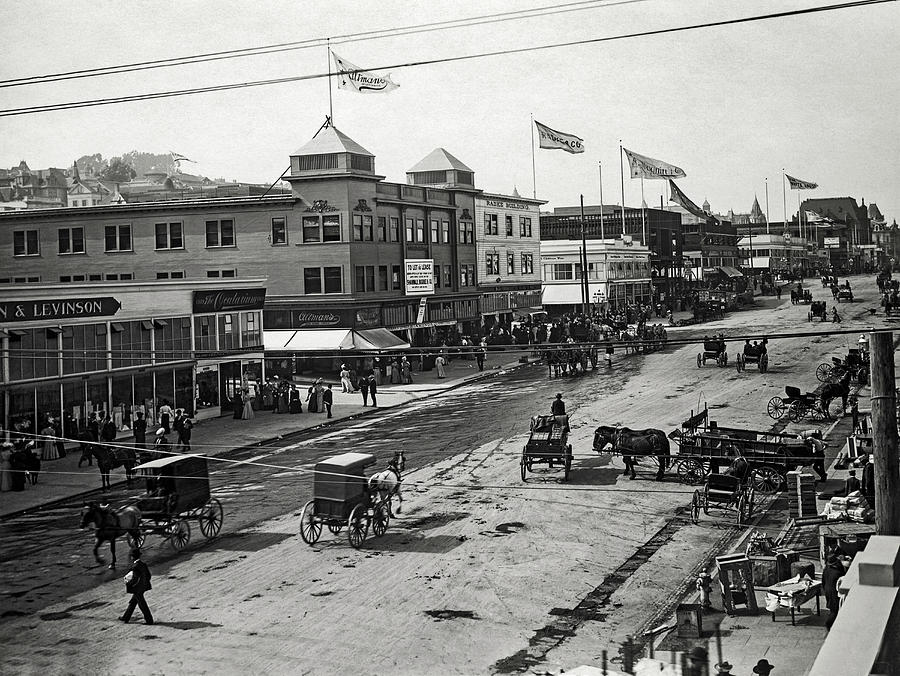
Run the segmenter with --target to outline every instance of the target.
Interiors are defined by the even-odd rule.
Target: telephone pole
[[[898,448],[898,435],[896,407],[893,332],[872,333],[869,338],[871,366],[871,394],[873,437],[873,456],[876,501],[876,531],[878,535],[900,535],[900,452]]]

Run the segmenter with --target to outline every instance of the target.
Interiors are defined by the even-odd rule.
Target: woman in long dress
[[[300,396],[300,392],[296,387],[292,385],[290,391],[289,410],[291,414],[302,413],[302,404]]]
[[[0,491],[4,492],[12,490],[11,472],[12,470],[11,458],[13,453],[13,448],[12,444],[8,442],[4,442],[0,448]]]
[[[246,420],[250,420],[254,418],[255,414],[252,406],[253,396],[251,396],[249,388],[245,388],[243,391],[243,410],[242,419]]]
[[[41,459],[45,461],[58,459],[60,457],[55,440],[55,432],[51,419],[40,433],[44,436],[41,442],[42,447],[41,452]]]
[[[316,390],[316,384],[310,386],[308,390],[308,395],[306,400],[308,404],[307,409],[308,413],[314,413],[318,412],[318,398]]]
[[[400,366],[396,359],[391,362],[390,368],[391,372],[390,376],[390,380],[391,384],[401,384],[401,379]]]
[[[316,407],[318,412],[322,413],[326,412],[324,404],[324,394],[325,388],[320,378],[316,383]]]
[[[282,383],[277,393],[276,400],[276,412],[280,414],[289,412],[289,387],[286,383]]]

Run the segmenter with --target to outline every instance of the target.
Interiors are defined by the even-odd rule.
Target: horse
[[[625,465],[624,474],[630,474],[631,479],[636,478],[634,457],[653,457],[658,460],[659,468],[656,476],[656,480],[662,480],[669,464],[670,452],[670,447],[668,438],[662,430],[652,428],[640,430],[632,430],[626,427],[599,426],[595,431],[594,442],[594,450],[602,451],[607,445],[611,445],[613,452],[622,452]]]
[[[112,561],[107,568],[114,570],[116,563],[115,539],[127,534],[133,544],[139,543],[141,537],[140,532],[141,512],[136,506],[129,506],[117,511],[110,508],[106,505],[101,505],[96,502],[89,502],[84,505],[80,527],[82,530],[92,523],[95,527],[95,536],[96,540],[93,552],[96,561],[100,564],[105,563],[98,554],[99,547],[105,541],[109,541]]]
[[[131,484],[135,476],[134,468],[138,463],[135,451],[130,448],[113,448],[103,444],[91,444],[91,453],[97,460],[98,468],[101,474],[102,489],[110,488],[110,471],[121,466],[125,468],[127,484]]]
[[[839,396],[841,397],[843,406],[842,410],[846,412],[850,390],[850,382],[853,372],[849,369],[837,383],[829,383],[823,386],[820,395],[819,402],[822,412],[828,417],[829,406],[832,400]]]
[[[397,514],[402,511],[402,496],[400,490],[400,485],[402,481],[402,473],[405,469],[405,453],[401,450],[394,453],[393,457],[388,463],[388,469],[373,475],[367,480],[367,486],[371,494],[377,494],[379,502],[387,503],[389,516],[394,517],[391,507],[391,498],[396,496],[398,500]]]

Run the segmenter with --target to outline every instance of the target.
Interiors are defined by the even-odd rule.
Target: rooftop
[[[340,153],[349,153],[374,157],[374,155],[345,134],[334,127],[330,125],[321,129],[314,137],[298,150],[294,152],[291,156],[318,155]]]
[[[414,173],[436,171],[454,170],[474,173],[474,171],[453,155],[443,148],[438,147],[434,150],[410,169],[406,173]]]

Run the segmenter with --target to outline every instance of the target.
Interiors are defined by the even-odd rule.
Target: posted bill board
[[[434,280],[434,272],[433,259],[404,259],[405,273],[405,295],[410,296],[432,295],[435,293]]]

